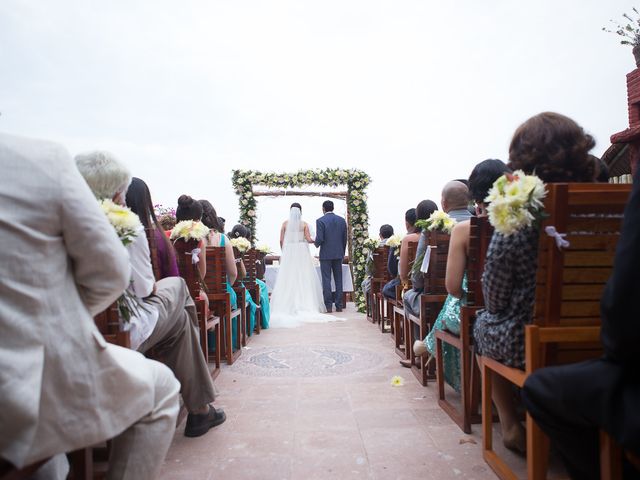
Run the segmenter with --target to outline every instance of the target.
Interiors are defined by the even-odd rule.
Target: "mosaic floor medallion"
[[[378,367],[383,360],[382,356],[370,350],[349,346],[295,345],[293,346],[263,347],[243,351],[242,357],[229,369],[234,372],[255,376],[286,377],[321,377],[346,375]]]

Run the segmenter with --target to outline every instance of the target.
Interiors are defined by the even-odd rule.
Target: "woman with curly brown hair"
[[[524,326],[532,321],[535,293],[538,241],[539,231],[534,227],[528,227],[508,236],[495,232],[488,249],[482,280],[485,309],[479,313],[474,328],[474,337],[478,353],[517,368],[524,368]],[[596,142],[572,119],[557,113],[545,112],[530,118],[515,131],[509,150],[509,166],[514,170],[522,170],[527,174],[535,174],[545,182],[593,182],[595,173],[594,164],[588,154]],[[524,452],[526,443],[525,431],[518,418],[511,384],[501,376],[494,376],[493,399],[499,414],[505,447]]]

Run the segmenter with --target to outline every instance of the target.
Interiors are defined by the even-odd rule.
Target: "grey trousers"
[[[403,304],[406,312],[412,315],[419,317],[420,315],[420,295],[423,293],[412,289],[405,292],[403,296]],[[412,322],[413,334],[413,340],[421,340],[420,335],[420,327],[416,324]]]
[[[215,392],[209,370],[200,347],[198,323],[196,308],[183,279],[179,277],[168,277],[157,282],[157,293],[144,301],[159,311],[158,322],[149,338],[139,346],[138,351],[144,353],[153,348],[158,360],[167,365],[173,372],[181,385],[181,393],[186,407],[189,412],[193,412],[204,407],[215,399]]]

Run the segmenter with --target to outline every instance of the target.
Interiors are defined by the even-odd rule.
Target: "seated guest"
[[[65,479],[68,466],[64,453],[113,439],[109,464],[108,478],[156,479],[172,439],[179,406],[179,384],[166,366],[146,358],[137,352],[106,343],[92,317],[110,306],[129,285],[130,268],[126,251],[65,149],[55,144],[0,134],[0,162],[5,180],[0,183],[0,193],[4,208],[0,209],[0,372],[0,463],[7,462],[18,468],[52,457],[36,474],[38,478]]]
[[[148,187],[144,181],[134,176],[126,194],[126,204],[132,211],[138,215],[147,235],[151,250],[151,246],[154,246],[157,253],[157,258],[152,260],[152,265],[155,261],[158,270],[159,278],[160,279],[172,276],[176,278],[179,274],[174,248],[166,236],[162,227],[159,223],[154,212],[153,205]]]
[[[270,311],[269,297],[268,288],[265,282],[257,278],[255,283],[259,286],[260,292],[261,324],[261,328],[266,329],[269,327]],[[251,241],[251,232],[246,226],[238,224],[232,230],[230,234],[231,238],[238,238],[242,237],[250,241]]]
[[[249,306],[249,328],[248,335],[251,335],[255,329],[255,320],[257,308],[257,305],[254,301],[249,291],[245,288],[245,297]],[[245,238],[246,233],[243,225],[237,224],[239,225],[234,226],[232,230],[228,235],[229,239]],[[240,277],[243,278],[246,276],[246,269],[243,261],[242,260],[242,254],[240,254],[238,266],[243,273]]]
[[[396,248],[391,248],[389,254],[387,267],[392,279],[384,285],[382,292],[385,297],[392,299],[396,299],[396,288],[401,282],[399,275],[399,259],[396,253]],[[414,207],[405,212],[405,225],[407,233],[405,237],[409,236],[417,241],[418,235],[415,223],[417,221],[416,210]]]
[[[609,168],[607,164],[601,159],[593,155],[589,155],[595,165],[595,177],[594,181],[600,183],[609,183]]]
[[[203,209],[200,202],[187,195],[181,195],[178,199],[178,205],[176,209],[176,222],[189,221],[193,221],[198,222],[202,221],[203,213]],[[202,278],[204,278],[206,271],[206,241],[201,241],[199,247],[201,251],[198,262],[198,269]]]
[[[475,346],[479,354],[489,357],[515,368],[524,368],[524,326],[532,321],[535,296],[538,240],[539,232],[533,225],[508,236],[495,232],[488,248],[482,282],[485,309],[479,312],[474,327]],[[543,182],[593,182],[595,167],[588,154],[596,142],[575,122],[566,116],[548,112],[534,116],[521,125],[515,132],[509,148],[510,167],[514,170],[520,169],[529,174],[536,174]],[[498,374],[493,376],[493,399],[499,415],[505,447],[523,452],[526,444],[524,429],[518,418],[512,390],[512,384]]]
[[[442,193],[442,203],[443,207],[447,213],[453,213],[460,218],[468,218],[471,214],[467,211],[468,197],[468,189],[464,183],[457,181],[452,181],[445,186]],[[403,292],[403,302],[406,313],[420,317],[420,296],[424,290],[423,273],[417,268],[407,265],[404,283],[408,284],[409,275],[411,279],[412,288]],[[423,200],[416,209],[419,219],[428,219],[437,208],[435,202],[428,200]],[[427,231],[421,231],[418,235],[418,244],[416,248],[416,255],[415,262],[421,262],[424,257],[428,244]],[[413,336],[414,340],[420,338],[420,326],[412,322]],[[411,360],[400,360],[401,365],[407,368],[411,368]],[[464,201],[464,209],[461,208]]]
[[[237,309],[237,296],[232,287],[236,280],[242,280],[244,277],[244,265],[241,265],[241,259],[235,259],[233,248],[227,237],[223,234],[224,222],[221,222],[214,208],[210,202],[206,200],[199,200],[202,210],[202,222],[211,229],[207,241],[207,246],[225,248],[225,263],[227,278],[226,287],[233,309]],[[237,336],[237,327],[235,322],[233,322],[232,331],[232,344],[236,346]],[[214,339],[210,337],[210,343],[213,344]]]
[[[602,331],[601,338],[605,353],[602,358],[574,364],[540,369],[528,377],[523,389],[523,401],[535,421],[550,438],[562,458],[572,479],[600,479],[599,430],[605,430],[619,444],[633,454],[640,455],[640,416],[637,409],[640,404],[640,387],[638,347],[640,343],[640,263],[640,173],[636,172],[632,194],[625,210],[622,231],[617,247],[612,274],[605,288],[601,302]],[[640,473],[624,460],[624,479],[639,479]]]
[[[165,232],[166,236],[169,237],[172,229],[173,229],[176,223],[175,216],[170,214],[163,214],[157,219]]]
[[[362,289],[364,294],[366,298],[370,291],[371,287],[371,283],[373,272],[373,250],[368,255],[366,262],[366,274],[365,278],[362,283]],[[393,226],[386,224],[380,227],[379,234],[379,244],[381,247],[385,245],[387,240],[394,234]]]
[[[466,273],[467,258],[469,253],[470,221],[464,220],[455,225],[451,233],[447,261],[445,282],[448,293],[447,299],[427,336],[424,340],[416,340],[413,347],[415,354],[419,356],[428,353],[431,360],[435,354],[435,331],[440,330],[447,330],[455,334],[460,334],[460,307],[466,303],[467,284]],[[494,182],[505,173],[511,171],[502,161],[490,159],[479,163],[474,168],[469,178],[469,192],[476,206],[475,211],[478,216],[487,216],[485,199]],[[446,381],[458,392],[460,387],[460,361],[459,350],[444,343],[443,348],[444,375]]]
[[[444,187],[441,194],[441,203],[443,211],[445,212],[453,219],[457,222],[468,220],[473,215],[469,211],[469,188],[467,184],[458,180],[454,180],[447,183]]]
[[[214,399],[214,387],[200,346],[196,308],[183,279],[179,277],[168,277],[156,282],[152,272],[148,242],[141,226],[139,233],[127,247],[132,274],[130,292],[137,297],[143,306],[133,313],[129,324],[132,348],[142,353],[153,349],[181,382],[181,391],[188,414],[184,435],[192,437],[203,435],[212,427],[223,423],[226,418],[224,412],[209,405]],[[129,171],[110,153],[97,151],[76,156],[76,164],[97,199],[112,199],[115,203],[123,205],[131,177]]]

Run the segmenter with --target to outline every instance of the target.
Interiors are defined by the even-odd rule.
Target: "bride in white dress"
[[[281,241],[282,255],[280,261],[280,266],[270,300],[271,308],[270,328],[282,327],[287,328],[296,327],[302,323],[313,322],[319,323],[340,319],[326,314],[321,284],[309,250],[309,244],[314,241],[311,237],[308,224],[301,220],[301,207],[297,202],[291,205],[289,220],[283,223],[281,230]]]

